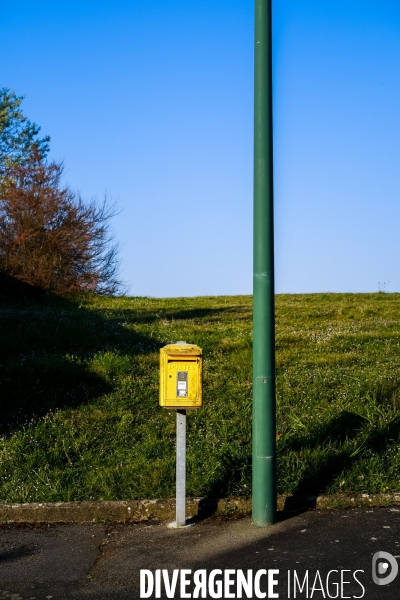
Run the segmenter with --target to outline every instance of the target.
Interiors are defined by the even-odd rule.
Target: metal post
[[[271,0],[255,0],[255,94],[254,117],[254,267],[253,302],[253,427],[252,514],[253,524],[257,526],[266,526],[274,523],[276,510],[275,404],[275,356],[274,315],[274,250],[273,227],[273,147],[272,124],[272,14]]]
[[[176,424],[177,428],[176,435],[176,527],[181,527],[186,525],[186,410],[177,410],[177,415]]]

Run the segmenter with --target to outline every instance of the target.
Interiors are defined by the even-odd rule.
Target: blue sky
[[[26,115],[51,136],[51,158],[65,161],[65,181],[88,198],[108,196],[117,202],[121,212],[114,220],[114,232],[121,245],[122,273],[132,295],[179,296],[252,293],[253,26],[252,0],[129,0],[64,1],[22,0],[2,5],[0,28],[3,52],[0,68],[0,84],[26,96],[22,106]],[[400,3],[396,0],[274,0],[274,76],[276,291],[280,293],[339,291],[400,291],[400,76]]]

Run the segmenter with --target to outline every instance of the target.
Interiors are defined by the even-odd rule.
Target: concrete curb
[[[154,519],[173,521],[175,516],[175,499],[165,500],[100,501],[88,501],[45,503],[0,504],[0,523],[72,523],[105,522],[139,522]],[[400,504],[400,492],[383,494],[358,494],[350,495],[340,494],[329,496],[292,497],[278,496],[278,510],[337,509],[353,508],[363,506],[387,506]],[[218,515],[232,518],[251,514],[251,500],[244,498],[212,499],[205,499],[187,498],[187,516],[198,516],[199,520],[214,515]]]

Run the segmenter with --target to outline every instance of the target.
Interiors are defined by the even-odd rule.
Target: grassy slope
[[[182,338],[199,345],[204,349],[204,408],[188,415],[188,495],[246,495],[250,493],[251,363],[251,297],[206,297],[171,299],[128,298],[114,299],[86,298],[79,302],[61,301],[0,302],[0,501],[43,501],[174,496],[175,438],[175,413],[158,408],[158,349],[165,344]],[[379,293],[277,296],[277,386],[278,488],[281,493],[313,493],[341,491],[375,492],[400,489],[400,399],[399,395],[400,323],[400,295]]]

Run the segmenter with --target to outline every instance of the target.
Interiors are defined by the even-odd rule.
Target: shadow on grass
[[[207,493],[205,497],[207,501],[213,498],[225,498],[232,495],[245,495],[241,486],[246,478],[245,474],[251,472],[251,464],[252,460],[251,453],[246,450],[238,454],[233,454],[229,451],[225,452],[218,457],[219,466],[214,475],[213,479],[207,484]]]
[[[154,308],[154,312],[145,311],[138,311],[135,318],[136,322],[149,324],[163,319],[172,321],[204,319],[208,318],[213,319],[218,319],[221,315],[225,316],[231,312],[234,320],[243,319],[248,320],[251,316],[251,307],[232,306],[228,306],[224,307],[189,309],[176,309],[175,307],[158,309]],[[244,316],[238,316],[241,312]]]
[[[132,357],[136,354],[154,351],[160,345],[157,341],[131,331],[115,321],[104,318],[100,311],[86,309],[80,305],[78,300],[58,298],[44,293],[11,277],[0,275],[0,435],[8,434],[31,421],[57,409],[78,406],[112,390],[112,382],[89,369],[88,362],[95,355],[108,350]]]
[[[311,428],[307,434],[290,437],[285,442],[285,447],[291,450],[297,451],[306,447],[311,448],[322,444],[327,440],[334,440],[337,442],[342,442],[347,439],[354,439],[358,434],[360,430],[366,423],[366,419],[358,414],[348,411],[342,411],[340,415],[326,423]]]
[[[304,472],[293,494],[294,506],[296,502],[296,498],[315,497],[328,491],[338,476],[342,474],[345,469],[350,470],[365,453],[384,454],[387,450],[388,446],[400,438],[400,417],[395,417],[386,424],[381,426],[356,413],[344,410],[340,415],[322,426],[313,428],[307,436],[304,435],[285,440],[285,450],[298,452],[304,449],[313,449],[317,451],[319,446],[321,451]],[[358,448],[354,450],[354,445],[345,443],[360,437]],[[384,403],[384,398],[380,398],[380,402]]]

